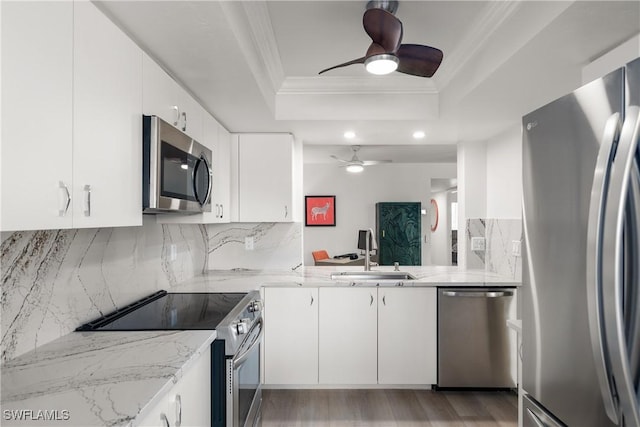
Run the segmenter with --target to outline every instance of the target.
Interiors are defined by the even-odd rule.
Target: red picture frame
[[[335,209],[335,196],[331,195],[326,195],[322,196],[305,196],[305,226],[336,226]]]

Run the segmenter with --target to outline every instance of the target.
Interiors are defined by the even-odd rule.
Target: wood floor
[[[515,394],[507,392],[480,392],[413,390],[390,390],[374,389],[372,390],[263,390],[263,427],[286,426],[383,426],[470,427],[517,427],[517,398]]]

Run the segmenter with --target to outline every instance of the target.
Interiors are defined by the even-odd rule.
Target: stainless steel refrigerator
[[[523,117],[523,219],[524,231],[522,304],[524,419],[524,427],[568,426],[573,427],[640,427],[640,151],[638,144],[640,129],[640,58],[627,65]]]

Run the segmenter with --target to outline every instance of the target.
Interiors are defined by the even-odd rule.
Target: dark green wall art
[[[378,252],[379,265],[393,265],[395,261],[402,265],[421,265],[421,202],[381,202],[376,204],[376,224],[379,247]]]

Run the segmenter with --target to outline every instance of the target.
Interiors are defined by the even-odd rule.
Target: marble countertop
[[[330,278],[331,273],[346,271],[364,271],[362,266],[316,266],[312,267],[303,267],[293,270],[210,270],[199,276],[184,282],[171,290],[175,292],[244,292],[266,286],[350,286],[350,281],[337,281]],[[501,286],[520,286],[521,282],[513,278],[490,273],[483,270],[464,270],[457,267],[437,266],[426,267],[412,266],[400,267],[400,271],[413,274],[417,279],[412,281],[404,281],[404,287],[419,286],[476,286],[480,287]],[[376,271],[394,271],[393,266],[379,266],[371,268]]]
[[[1,376],[2,392],[2,426],[53,425],[76,426],[136,426],[136,420],[142,419],[165,393],[177,382],[215,338],[215,331],[147,331],[143,332],[74,332],[3,364]],[[57,421],[45,421],[36,418],[45,410],[53,414]],[[14,411],[21,411],[26,420],[20,421],[10,419]]]

